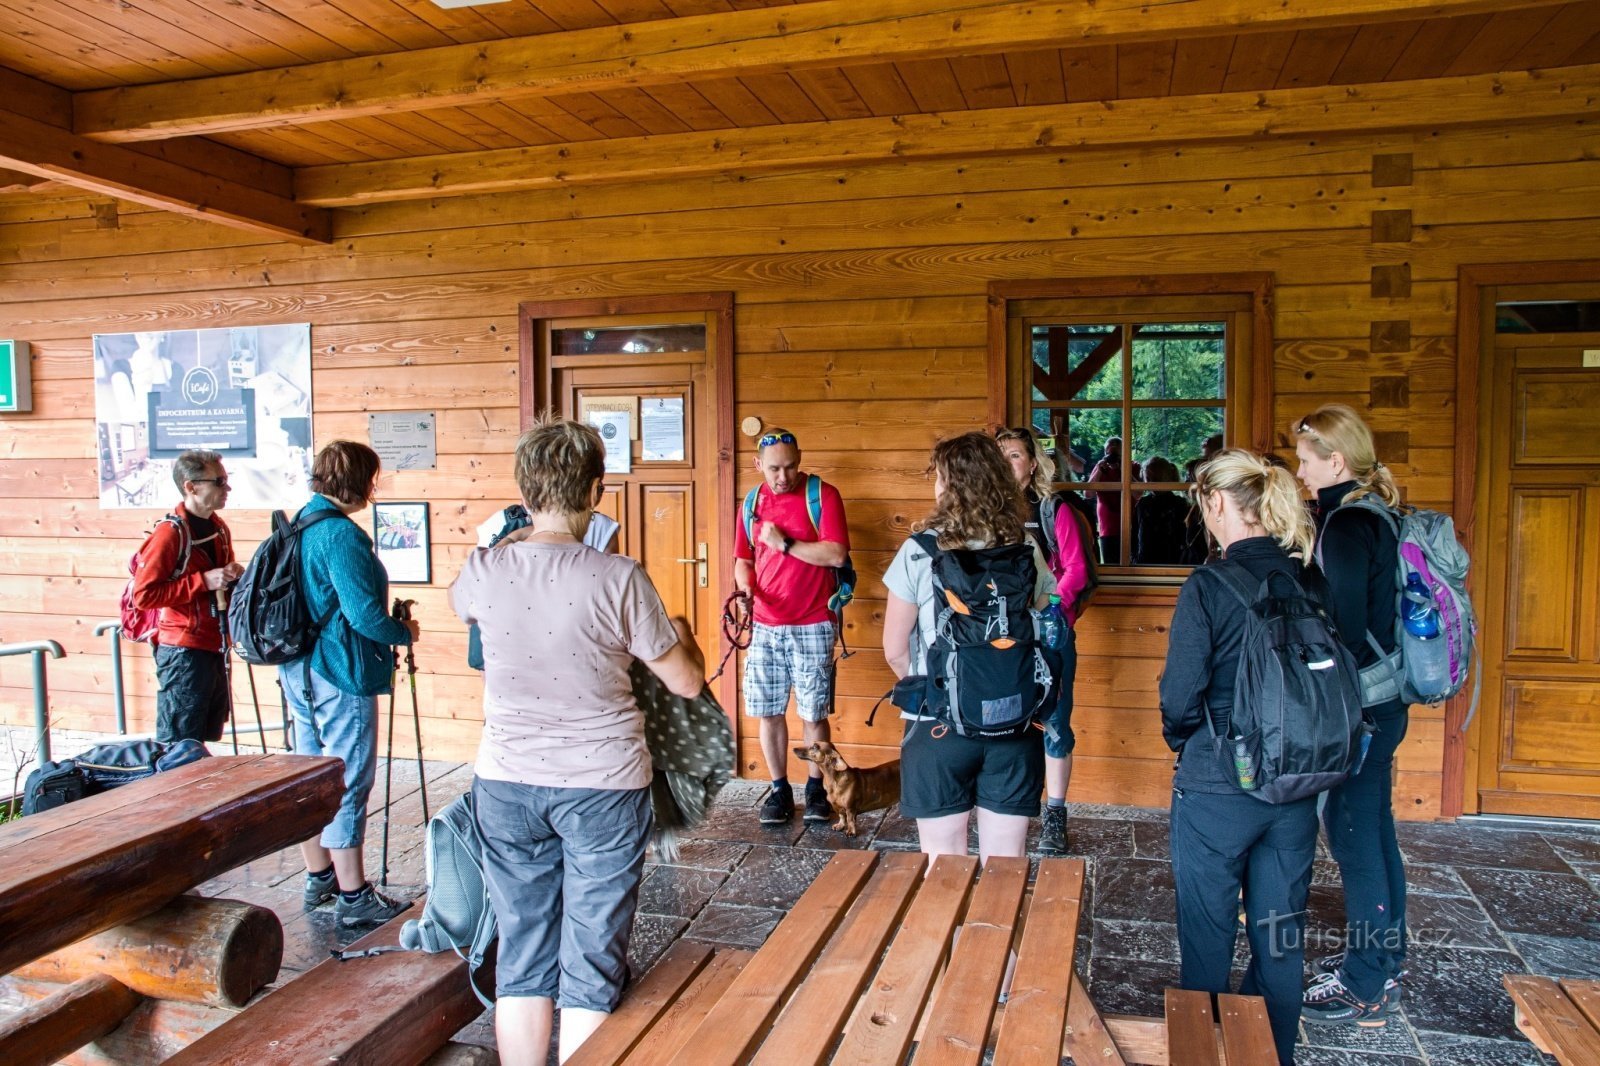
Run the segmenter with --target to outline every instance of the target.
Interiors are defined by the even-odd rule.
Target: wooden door
[[[626,454],[626,463],[608,463],[601,509],[621,526],[614,550],[637,559],[650,576],[670,616],[686,617],[707,657],[716,651],[722,550],[713,516],[727,507],[718,497],[718,410],[711,376],[719,323],[715,315],[685,313],[665,319],[659,314],[550,317],[537,321],[538,346],[545,360],[547,405],[561,415],[593,424],[610,422],[608,449],[614,459]]]
[[[1482,568],[1480,645],[1484,663],[1479,799],[1482,812],[1600,819],[1600,365],[1584,365],[1600,363],[1600,334],[1548,334],[1535,336],[1502,335],[1497,342],[1492,381],[1488,478],[1487,539],[1476,563]]]

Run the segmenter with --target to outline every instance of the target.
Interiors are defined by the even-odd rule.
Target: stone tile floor
[[[1381,1030],[1303,1025],[1300,1066],[1530,1066],[1547,1062],[1516,1030],[1500,978],[1506,971],[1600,978],[1600,826],[1469,821],[1455,825],[1404,824],[1399,832],[1410,875],[1410,970],[1402,1012]],[[839,848],[915,849],[915,826],[892,810],[865,816],[856,839],[796,821],[786,827],[760,827],[755,818],[762,786],[737,781],[728,787],[674,865],[648,864],[630,957],[635,972],[643,972],[678,937],[756,948]],[[1107,1013],[1160,1015],[1163,989],[1177,982],[1178,962],[1165,811],[1080,804],[1072,809],[1072,852],[1089,860],[1077,962],[1098,1005]],[[299,858],[292,850],[240,868],[202,887],[205,893],[255,901],[280,913],[286,930],[285,981],[320,961],[339,940],[328,907],[308,914],[301,911]],[[416,765],[396,763],[389,881],[402,896],[420,891],[423,878],[421,814]],[[1337,867],[1323,855],[1316,864],[1308,926],[1308,955],[1337,950],[1343,914]],[[434,810],[470,786],[470,767],[430,762],[428,794]],[[380,771],[367,847],[369,871],[379,870],[383,775]],[[466,1029],[459,1039],[492,1046],[492,1026],[486,1017]]]

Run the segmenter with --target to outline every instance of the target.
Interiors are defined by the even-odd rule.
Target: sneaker
[[[337,892],[337,881],[330,870],[327,877],[320,877],[307,873],[305,877],[303,892],[303,901],[305,909],[314,909],[334,898]]]
[[[1067,854],[1067,812],[1065,807],[1057,807],[1045,806],[1041,816],[1041,828],[1037,848],[1040,854],[1054,856]]]
[[[338,924],[345,928],[357,928],[381,925],[410,908],[409,902],[392,899],[381,894],[368,882],[355,900],[349,901],[342,894],[338,896],[335,905],[335,914]]]
[[[1320,957],[1313,961],[1312,966],[1315,973],[1320,975],[1338,972],[1342,969],[1346,958],[1346,952],[1340,952]],[[1395,978],[1386,980],[1386,989],[1392,986],[1398,987],[1398,982],[1403,981],[1409,973],[1408,969],[1402,968]]]
[[[1386,979],[1382,999],[1382,1016],[1391,1017],[1399,1012],[1402,996],[1402,987],[1397,979]]]
[[[792,818],[795,810],[792,792],[789,788],[774,787],[760,808],[759,823],[765,825],[787,824]]]
[[[834,812],[823,790],[819,789],[813,791],[808,789],[803,812],[803,821],[807,823],[826,823],[832,821],[834,817]]]
[[[1322,1023],[1354,1024],[1366,1028],[1384,1027],[1391,1011],[1384,1010],[1390,993],[1386,986],[1378,1001],[1369,1003],[1360,999],[1343,985],[1338,973],[1332,973],[1318,978],[1308,989],[1303,999],[1301,1018],[1307,1022]]]

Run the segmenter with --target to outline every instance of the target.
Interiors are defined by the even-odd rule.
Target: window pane
[[[1120,484],[1123,478],[1123,427],[1121,410],[1073,410],[1070,422],[1074,433],[1073,444],[1088,454],[1087,467],[1082,479],[1093,484],[1107,484],[1105,489],[1084,491],[1086,498],[1095,505],[1096,521],[1101,565],[1121,566],[1124,498]]]
[[[1123,412],[1119,409],[1052,410],[1034,410],[1033,427],[1039,436],[1052,439],[1046,449],[1055,464],[1056,480],[1060,482],[1084,482],[1103,455],[1107,438],[1123,436]]]
[[[1177,407],[1136,408],[1133,412],[1133,460],[1142,467],[1157,458],[1168,460],[1180,474],[1173,480],[1192,481],[1192,465],[1206,453],[1208,439],[1214,438],[1210,451],[1221,447],[1224,420],[1223,408]]]
[[[1122,386],[1121,353],[1124,325],[1073,324],[1069,325],[1038,325],[1031,327],[1030,342],[1033,365],[1032,393],[1034,401],[1062,403],[1072,400],[1115,400],[1121,398]]]
[[[1135,326],[1132,345],[1133,371],[1133,397],[1137,400],[1164,399],[1221,399],[1224,395],[1225,337],[1223,322],[1164,323]]]
[[[551,345],[553,354],[635,354],[665,352],[704,351],[706,344],[706,325],[698,324],[614,327],[598,328],[580,327],[552,330]]]
[[[1127,524],[1132,566],[1192,566],[1204,563],[1207,555],[1206,535],[1203,522],[1183,493],[1167,490],[1154,490],[1137,494],[1131,519]]]

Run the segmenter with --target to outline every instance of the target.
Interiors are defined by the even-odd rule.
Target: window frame
[[[988,325],[989,421],[995,425],[1032,425],[1033,363],[1028,325],[1041,317],[1095,318],[1095,301],[1120,302],[1125,306],[1106,310],[1106,318],[1140,317],[1162,321],[1204,314],[1228,320],[1230,330],[1246,334],[1235,343],[1230,340],[1224,374],[1224,435],[1229,446],[1245,446],[1266,454],[1272,447],[1273,274],[1268,271],[1179,275],[1133,276],[991,282],[988,288]],[[1127,567],[1102,563],[1102,583],[1114,586],[1172,586],[1190,574],[1192,567]],[[1052,302],[1080,303],[1065,315],[1042,306]]]

